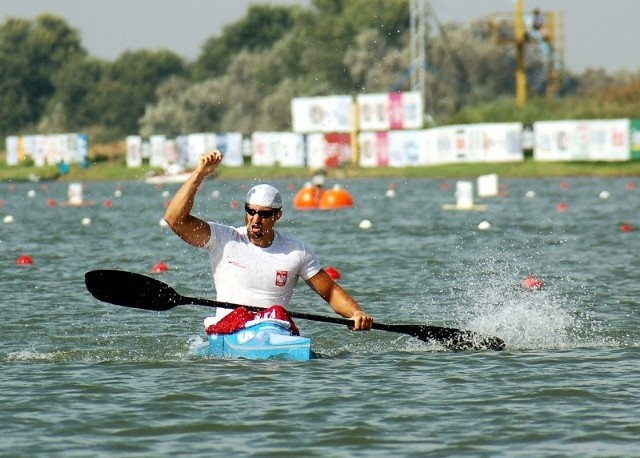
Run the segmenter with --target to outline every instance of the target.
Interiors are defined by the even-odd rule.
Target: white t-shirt
[[[265,249],[250,243],[247,234],[246,227],[234,227],[216,223],[209,223],[211,230],[211,238],[202,248],[209,251],[211,265],[218,301],[246,305],[268,307],[278,304],[287,308],[299,278],[307,281],[321,270],[321,265],[316,255],[304,242],[276,231],[273,244]]]

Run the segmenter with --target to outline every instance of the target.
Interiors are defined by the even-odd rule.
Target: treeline
[[[410,40],[409,0],[313,0],[311,8],[252,5],[244,18],[225,27],[221,35],[207,38],[196,61],[190,62],[170,51],[128,50],[112,62],[91,57],[82,44],[80,33],[58,17],[45,14],[32,21],[13,17],[0,25],[0,135],[81,131],[88,133],[92,142],[105,142],[131,134],[162,133],[171,136],[202,131],[218,132],[291,131],[290,101],[292,97],[387,92],[394,90],[409,90]],[[523,109],[515,106],[515,47],[497,46],[466,24],[440,24],[434,19],[428,29],[425,107],[430,123],[439,124],[497,121],[532,122],[539,119],[639,117],[640,109],[640,73],[622,72],[610,76],[602,69],[590,69],[579,75],[565,72],[559,96],[552,101],[544,100],[544,59],[531,45],[528,52],[529,102]]]

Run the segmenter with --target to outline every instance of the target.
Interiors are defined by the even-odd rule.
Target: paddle
[[[88,290],[96,298],[104,302],[127,307],[155,311],[165,311],[180,305],[199,305],[234,309],[242,305],[185,296],[180,295],[170,286],[156,279],[136,273],[116,270],[96,270],[85,273],[85,282]],[[435,341],[452,350],[504,350],[505,342],[497,337],[482,336],[471,331],[436,326],[401,324],[385,324],[374,322],[373,329],[410,335],[426,342]],[[354,321],[348,319],[295,312],[289,312],[293,318],[352,326]],[[261,307],[243,306],[252,311],[261,311]]]

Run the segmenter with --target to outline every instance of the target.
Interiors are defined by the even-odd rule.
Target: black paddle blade
[[[471,331],[449,328],[430,326],[406,326],[412,328],[404,332],[426,342],[435,341],[449,349],[457,351],[476,350],[491,350],[500,351],[505,348],[505,343],[502,339],[491,336],[483,336]]]
[[[95,298],[101,301],[117,305],[153,311],[165,311],[183,303],[183,297],[167,284],[144,275],[129,272],[114,270],[96,270],[85,273],[85,283],[88,290]]]

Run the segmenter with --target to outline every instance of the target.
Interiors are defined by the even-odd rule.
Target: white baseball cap
[[[282,208],[282,200],[281,195],[277,188],[267,184],[259,184],[250,189],[247,194],[245,202],[248,204],[265,207],[274,208]]]

